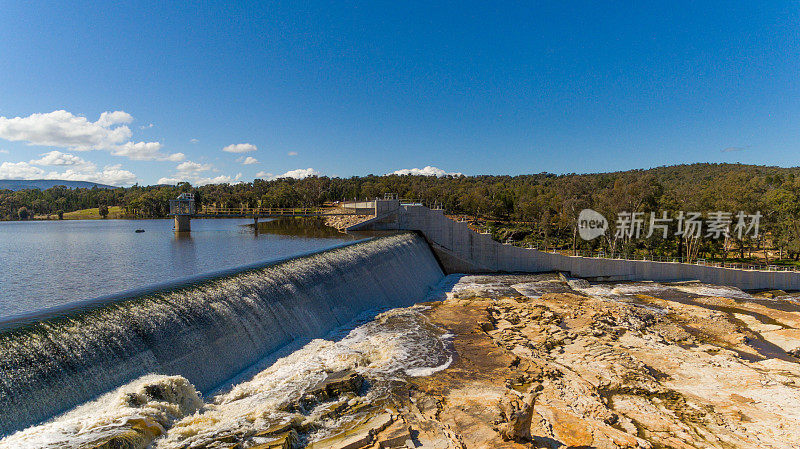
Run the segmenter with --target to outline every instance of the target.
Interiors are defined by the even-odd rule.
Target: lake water
[[[335,229],[325,227],[317,220],[279,220],[261,224],[257,233],[252,226],[252,219],[192,219],[192,232],[187,235],[176,235],[171,218],[158,220],[87,220],[0,222],[0,318],[149,285],[262,261],[267,261],[329,248],[360,237],[338,233]],[[136,229],[144,229],[144,233],[135,233]]]

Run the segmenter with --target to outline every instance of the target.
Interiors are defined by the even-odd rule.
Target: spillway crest
[[[424,298],[429,288],[442,279],[443,273],[424,239],[415,233],[384,237],[278,263],[249,268],[241,272],[111,302],[89,310],[51,318],[0,332],[0,434],[6,434],[46,419],[148,373],[183,376],[204,393],[211,390],[271,353],[289,344],[307,342],[351,321],[364,311],[410,305]]]

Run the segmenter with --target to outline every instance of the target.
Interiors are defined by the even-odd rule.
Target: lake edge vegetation
[[[256,180],[247,183],[192,186],[187,183],[107,189],[70,189],[58,186],[43,190],[0,190],[0,218],[6,220],[29,219],[40,216],[55,217],[68,212],[91,208],[122,207],[122,218],[165,218],[169,211],[169,200],[184,192],[194,192],[197,204],[224,207],[311,207],[337,201],[377,198],[391,192],[405,198],[441,205],[448,214],[467,221],[477,230],[490,233],[498,241],[571,253],[584,252],[624,253],[628,256],[674,257],[691,260],[701,258],[744,261],[760,259],[767,263],[794,263],[800,259],[800,167],[787,168],[738,164],[714,164],[702,163],[605,173],[556,175],[548,173],[513,176],[482,175],[437,177],[404,175],[368,176],[346,178],[314,177],[299,179]],[[693,241],[675,235],[676,223],[671,223],[668,239],[657,233],[646,239],[646,227],[640,238],[615,237],[615,219],[620,212],[643,212],[647,223],[651,212],[675,217],[681,211],[707,214],[715,211],[761,213],[759,236],[738,238],[733,232],[728,238],[711,239],[703,236]],[[594,209],[607,218],[611,229],[602,237],[588,242],[578,238],[577,219],[580,210]]]

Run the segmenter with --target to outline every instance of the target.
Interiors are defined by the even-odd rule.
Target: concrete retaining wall
[[[468,228],[466,224],[453,221],[444,216],[442,210],[432,210],[420,205],[402,205],[395,200],[378,200],[379,206],[384,213],[372,220],[353,226],[347,230],[414,230],[422,232],[447,272],[528,272],[563,271],[577,277],[600,278],[611,280],[651,280],[655,281],[698,280],[708,283],[733,286],[745,289],[767,289],[800,290],[800,273],[733,269],[669,262],[637,261],[566,256],[500,244],[487,235],[479,234]]]

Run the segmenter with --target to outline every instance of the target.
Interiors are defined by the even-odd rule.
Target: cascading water
[[[149,373],[182,376],[203,393],[211,390],[267,355],[291,343],[304,343],[352,320],[363,311],[409,305],[424,298],[429,288],[440,280],[443,274],[424,239],[414,234],[401,234],[360,243],[259,268],[250,267],[242,272],[95,306],[91,309],[5,330],[0,335],[0,433],[8,433],[43,420]]]

